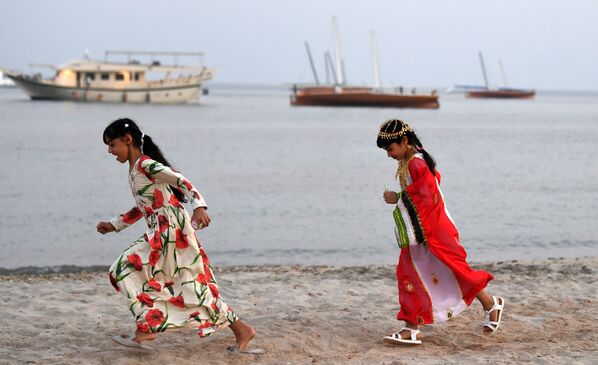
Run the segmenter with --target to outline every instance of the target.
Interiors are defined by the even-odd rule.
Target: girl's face
[[[399,160],[406,158],[409,148],[407,136],[402,138],[401,143],[398,143],[394,142],[385,148],[387,152],[387,156],[394,159],[398,161]]]
[[[107,144],[108,146],[108,153],[112,154],[116,156],[116,160],[122,163],[128,161],[130,153],[130,148],[132,144],[132,138],[128,133],[126,136],[109,140]]]

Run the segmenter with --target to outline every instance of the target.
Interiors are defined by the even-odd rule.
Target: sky
[[[499,1],[447,0],[416,1],[384,0],[355,1],[345,0],[259,0],[179,1],[128,0],[80,1],[8,0],[2,2],[0,28],[0,67],[29,71],[28,63],[61,64],[68,60],[82,57],[83,51],[88,49],[92,58],[103,59],[105,50],[200,51],[205,53],[204,64],[220,68],[213,82],[226,83],[275,84],[314,81],[303,42],[309,42],[321,80],[325,78],[323,53],[333,50],[332,17],[337,17],[347,81],[352,84],[373,84],[371,32],[376,31],[382,84],[391,85],[447,87],[456,84],[484,84],[477,51],[484,53],[490,84],[498,85],[501,81],[498,59],[502,60],[510,86],[552,90],[598,90],[598,0],[503,0]]]

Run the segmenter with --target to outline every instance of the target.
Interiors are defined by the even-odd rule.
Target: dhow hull
[[[332,88],[306,88],[298,89],[291,97],[291,104],[295,106],[324,106],[385,107],[408,108],[439,109],[438,95],[413,95],[395,94],[377,93],[365,88],[348,88],[342,92],[337,92]]]

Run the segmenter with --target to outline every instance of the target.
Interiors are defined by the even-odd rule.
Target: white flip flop
[[[486,332],[489,334],[495,333],[499,327],[504,309],[505,301],[502,297],[498,297],[492,296],[493,304],[492,308],[485,312],[484,324],[484,328],[487,328],[491,330],[491,332]],[[496,321],[490,321],[490,313],[493,311],[498,311],[498,316]]]
[[[399,331],[383,338],[383,341],[387,343],[394,344],[417,345],[421,345],[422,341],[417,339],[417,335],[421,331],[405,327]],[[405,339],[401,338],[401,332],[406,330],[410,330],[410,339]]]
[[[112,336],[112,339],[121,345],[126,347],[142,349],[151,349],[151,347],[144,345],[143,345],[138,342],[133,340],[136,336],[135,334],[130,334],[128,335],[118,335]]]

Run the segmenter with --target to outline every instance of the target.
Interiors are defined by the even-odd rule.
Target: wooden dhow
[[[305,46],[316,85],[306,86],[294,86],[290,101],[293,106],[324,106],[385,107],[408,108],[422,108],[435,109],[439,108],[438,96],[435,91],[429,94],[416,94],[414,88],[411,95],[400,92],[390,92],[382,88],[380,78],[377,44],[374,32],[371,37],[374,78],[374,87],[347,86],[345,83],[344,66],[341,56],[339,35],[336,18],[332,18],[335,49],[335,67],[328,51],[325,56],[325,63],[327,74],[332,73],[334,80],[334,85],[320,85],[309,46],[306,41]]]
[[[485,64],[482,52],[479,52],[479,58],[485,83],[485,87],[469,87],[469,89],[466,93],[466,96],[472,98],[491,98],[514,99],[531,99],[535,97],[535,90],[527,89],[512,88],[506,87],[507,83],[506,75],[501,61],[499,60],[500,68],[503,80],[503,87],[494,88],[490,88],[486,72]]]
[[[519,99],[531,99],[535,97],[535,90],[514,89],[502,88],[497,89],[482,90],[472,91],[468,91],[466,94],[467,97],[476,98],[503,98],[510,99],[514,98]]]

